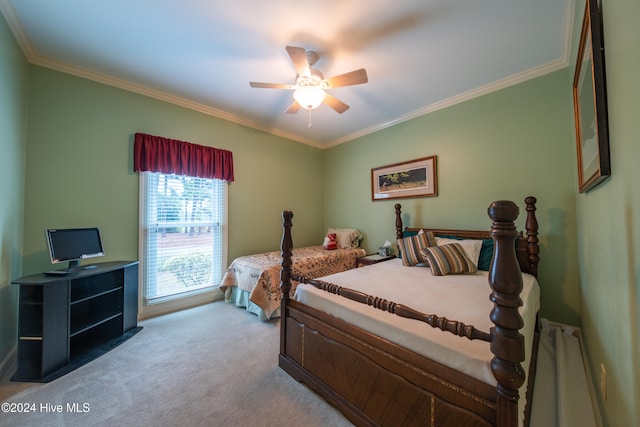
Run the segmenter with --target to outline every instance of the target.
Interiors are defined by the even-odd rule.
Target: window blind
[[[225,250],[223,246],[225,242],[226,182],[222,180],[149,172],[143,172],[140,176],[141,182],[140,231],[141,265],[144,301],[147,305],[178,298],[208,289],[219,284],[224,272]]]

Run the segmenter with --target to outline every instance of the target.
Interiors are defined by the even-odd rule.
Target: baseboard
[[[601,427],[603,426],[600,412],[593,380],[589,367],[589,362],[583,338],[581,328],[575,326],[563,324],[558,322],[550,321],[545,319],[548,325],[558,327],[565,333],[569,327],[572,335],[578,338],[583,366],[586,377],[589,390],[589,393],[594,413],[595,420],[597,427]]]
[[[224,299],[224,294],[217,287],[212,290],[209,290],[186,297],[173,299],[166,302],[144,306],[145,305],[139,305],[138,316],[138,321],[140,321],[174,312],[183,310],[210,303],[215,301]]]
[[[577,329],[580,348],[582,358],[585,372],[589,386],[589,390],[593,407],[595,420],[598,427],[602,427],[603,426],[600,412],[598,402],[596,398],[596,391],[594,387],[594,383],[589,366],[589,361],[587,355],[586,349],[584,346],[584,341],[582,338],[581,330]]]
[[[17,361],[17,345],[14,345],[3,360],[0,363],[0,380],[7,378],[11,376],[16,367]]]

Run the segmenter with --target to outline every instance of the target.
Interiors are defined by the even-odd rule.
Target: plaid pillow
[[[462,246],[458,243],[445,244],[447,245],[428,247],[421,250],[422,256],[427,259],[431,267],[432,274],[436,276],[442,276],[450,274],[464,274],[477,272],[477,266],[466,256]]]
[[[435,237],[432,232],[425,233],[422,229],[416,235],[398,239],[397,243],[398,249],[402,256],[402,261],[404,266],[413,266],[427,262],[426,258],[422,255],[421,250],[436,245]]]

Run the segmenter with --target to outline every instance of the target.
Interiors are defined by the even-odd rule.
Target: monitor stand
[[[69,261],[68,270],[69,272],[78,271],[96,268],[98,266],[96,265],[82,265],[82,266],[79,264],[80,260],[71,260],[73,261]]]

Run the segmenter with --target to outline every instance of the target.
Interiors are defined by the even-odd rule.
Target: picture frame
[[[372,201],[424,197],[433,197],[438,195],[437,186],[437,158],[435,155],[409,161],[387,165],[371,169],[371,175]]]
[[[611,174],[610,165],[607,106],[604,58],[604,47],[602,33],[602,21],[598,7],[597,0],[587,0],[584,15],[573,83],[574,119],[576,134],[576,141],[578,168],[578,187],[580,193],[588,192],[608,178]]]

